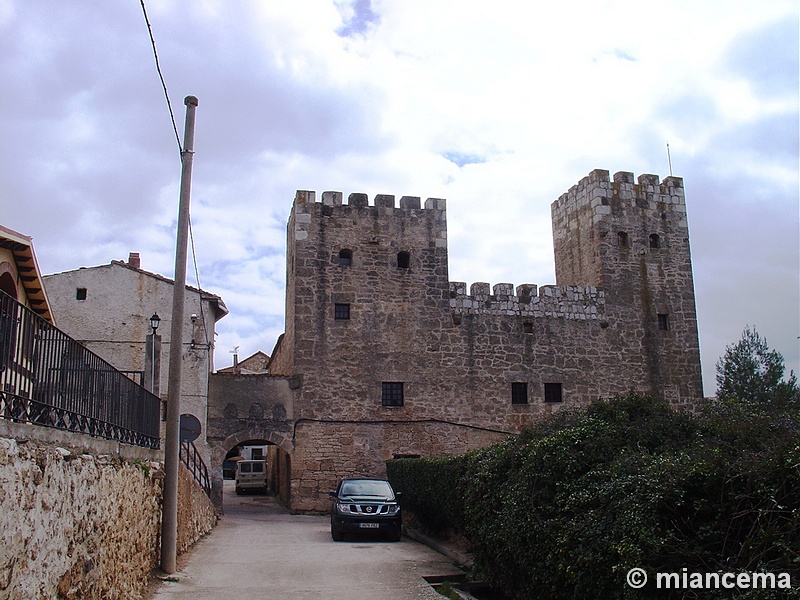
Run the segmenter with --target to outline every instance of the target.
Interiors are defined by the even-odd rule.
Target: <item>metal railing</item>
[[[211,485],[207,466],[200,455],[192,441],[181,441],[180,456],[181,460],[197,482],[205,492],[207,496],[211,497]]]
[[[153,449],[160,448],[159,399],[112,366],[10,296],[0,291],[0,417],[15,421],[77,432]]]

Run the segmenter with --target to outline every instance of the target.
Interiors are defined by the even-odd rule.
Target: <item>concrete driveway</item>
[[[339,542],[331,541],[328,516],[291,515],[277,503],[274,497],[254,495],[235,496],[232,481],[225,481],[225,514],[212,532],[178,560],[179,571],[175,575],[176,581],[166,581],[151,588],[149,597],[155,600],[254,599],[285,600],[309,598],[331,600],[353,600],[442,599],[423,578],[431,576],[456,575],[461,573],[449,559],[421,544],[404,537],[398,544],[365,537]]]

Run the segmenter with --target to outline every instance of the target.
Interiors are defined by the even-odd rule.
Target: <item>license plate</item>
[[[361,528],[367,528],[371,529],[375,528],[379,528],[379,524],[377,523],[360,523],[359,526]]]

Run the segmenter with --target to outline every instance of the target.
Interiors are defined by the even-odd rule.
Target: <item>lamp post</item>
[[[152,332],[149,338],[149,353],[150,363],[149,376],[150,390],[154,395],[158,395],[159,391],[158,381],[160,372],[160,361],[156,359],[160,354],[160,336],[157,336],[157,330],[161,320],[156,312],[150,317],[149,321]]]

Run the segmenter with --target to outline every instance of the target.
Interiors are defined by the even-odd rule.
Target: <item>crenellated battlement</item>
[[[294,202],[295,207],[302,207],[302,205],[317,205],[333,207],[370,208],[369,196],[364,193],[350,193],[347,199],[347,203],[343,203],[343,193],[338,191],[323,191],[321,197],[321,202],[316,202],[316,192],[307,190],[297,190]],[[402,196],[399,201],[399,206],[396,205],[395,195],[377,194],[374,198],[372,207],[376,208],[409,210],[416,209],[446,211],[446,200],[441,198],[427,198],[423,204],[420,197],[414,196]]]
[[[660,180],[659,175],[643,174],[636,178],[632,172],[616,172],[611,181],[608,170],[597,169],[582,179],[551,204],[551,211],[554,222],[559,222],[572,213],[581,208],[591,207],[596,221],[611,213],[613,204],[618,205],[621,209],[630,208],[659,210],[671,209],[677,212],[685,213],[685,198],[682,178],[670,176]]]
[[[321,201],[317,202],[317,195],[315,191],[298,190],[295,197],[290,221],[296,241],[319,240],[324,230],[329,243],[334,243],[330,229],[336,229],[336,243],[341,245],[339,249],[347,248],[353,250],[366,240],[371,248],[393,247],[400,243],[404,246],[401,250],[410,253],[429,248],[447,249],[446,199],[428,198],[423,203],[420,197],[403,195],[397,203],[394,195],[376,194],[372,206],[366,193],[350,193],[345,204],[342,192],[326,191],[321,194]],[[446,264],[446,256],[441,259]],[[328,226],[337,223],[333,228]]]
[[[467,284],[463,282],[450,282],[450,306],[454,314],[490,314],[516,316],[551,317],[582,320],[595,319],[604,314],[605,299],[603,290],[590,286],[566,286],[522,284],[515,287],[510,283],[499,283],[492,286],[488,283],[478,282],[472,284],[467,295]]]

